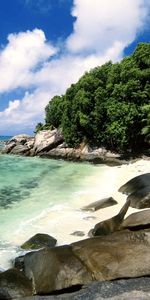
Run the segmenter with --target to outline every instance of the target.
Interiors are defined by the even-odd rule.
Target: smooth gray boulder
[[[120,278],[130,278],[143,276],[150,275],[150,230],[132,231],[125,230],[125,231],[116,232],[110,235],[101,237],[96,237],[89,239],[84,240],[72,244],[72,250],[76,257],[78,257],[91,273],[93,279],[102,281],[107,280],[112,280]]]
[[[128,195],[137,191],[146,187],[150,185],[150,173],[144,173],[146,174],[139,175],[133,178],[120,187],[118,191],[124,193]]]
[[[70,245],[62,246],[49,249],[47,248],[35,252],[31,252],[25,255],[24,262],[25,275],[33,281],[34,294],[43,294],[45,295],[55,291],[60,291],[66,288],[88,284],[94,280],[104,281],[125,278],[131,278],[145,276],[150,276],[150,229],[146,230],[134,231],[123,230],[107,236],[95,237],[77,242]]]
[[[130,194],[126,199],[130,201],[130,205],[131,207],[139,209],[150,208],[150,182],[149,185],[145,186],[144,188],[138,189],[134,192]]]
[[[148,228],[150,227],[150,209],[146,210],[144,210],[139,212],[133,213],[126,218],[123,222],[122,224],[122,228],[134,229],[135,230],[139,229]]]
[[[92,277],[90,273],[77,257],[72,253],[72,246],[59,246],[61,247],[50,248],[46,248],[35,252],[31,252],[25,255],[24,259],[25,275],[30,279],[32,279],[34,292],[34,294],[48,294],[53,291],[60,290],[73,286],[78,285],[82,285],[91,281],[92,281]]]

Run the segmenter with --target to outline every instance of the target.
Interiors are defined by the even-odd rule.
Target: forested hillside
[[[64,96],[55,96],[48,104],[45,109],[46,114],[45,119],[45,125],[37,124],[36,130],[55,127],[61,127],[65,139],[69,146],[76,146],[84,141],[96,146],[103,146],[107,148],[119,151],[132,150],[143,147],[150,138],[150,87],[149,83],[150,75],[150,44],[146,43],[140,43],[132,55],[123,59],[122,61],[114,64],[110,61],[103,65],[99,66],[84,74],[76,84],[72,84],[67,90]]]

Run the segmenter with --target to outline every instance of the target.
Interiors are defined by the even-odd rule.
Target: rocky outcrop
[[[22,155],[35,156],[37,155],[41,157],[51,158],[72,160],[77,161],[88,161],[94,163],[104,163],[108,165],[120,165],[123,163],[127,163],[127,161],[123,160],[119,154],[108,151],[104,148],[99,148],[91,147],[85,143],[81,143],[78,148],[70,148],[64,141],[63,136],[60,129],[56,129],[52,130],[46,130],[40,131],[34,136],[36,137],[31,137],[27,135],[21,135],[15,136],[10,140],[6,144],[3,150],[3,153],[17,154]]]
[[[87,284],[94,280],[104,281],[107,280],[112,280],[120,278],[130,278],[150,275],[150,256],[149,252],[150,242],[150,230],[146,230],[144,231],[121,231],[108,236],[98,237],[93,238],[80,241],[67,246],[62,246],[49,249],[45,249],[26,254],[24,260],[25,274],[34,284],[34,294],[48,294],[57,290],[62,290],[71,286]]]
[[[23,297],[32,295],[32,285],[30,280],[22,273],[19,270],[15,269],[10,269],[6,271],[1,273],[0,274],[0,300],[9,299],[15,299],[20,298],[22,299]]]
[[[27,241],[23,244],[22,243],[21,248],[26,250],[35,249],[39,249],[45,247],[54,247],[56,245],[57,241],[55,238],[47,234],[39,233],[38,233],[32,237]]]
[[[34,144],[34,137],[32,137],[28,135],[22,134],[23,135],[19,135],[15,136],[8,141],[7,141],[3,150],[2,149],[2,153],[4,153],[8,154],[8,153],[20,155],[30,155],[30,151]]]
[[[42,153],[40,156],[50,158],[58,158],[56,159],[63,158],[68,160],[81,161],[88,161],[94,163],[104,163],[111,166],[114,165],[120,165],[123,163],[127,163],[127,161],[123,160],[121,157],[121,155],[108,151],[104,148],[97,148],[97,149],[89,147],[90,146],[86,144],[82,144],[77,148],[69,148],[66,144],[65,142],[57,147],[50,150],[50,151]]]

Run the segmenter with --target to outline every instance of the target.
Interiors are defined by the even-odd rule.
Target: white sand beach
[[[71,243],[88,237],[88,232],[99,222],[112,217],[117,214],[126,201],[126,196],[118,192],[119,187],[134,177],[138,175],[150,172],[150,161],[142,159],[129,164],[115,167],[104,166],[104,172],[98,164],[95,169],[95,173],[86,177],[83,188],[78,192],[73,194],[71,201],[56,205],[47,209],[40,211],[42,212],[32,219],[29,218],[26,222],[19,220],[21,221],[19,227],[15,229],[15,234],[11,235],[10,246],[9,246],[0,252],[1,263],[1,267],[5,269],[9,268],[11,265],[10,261],[23,253],[17,248],[36,233],[46,233],[56,238],[57,240],[57,245],[62,245]],[[93,202],[111,196],[119,203],[115,205],[95,211],[88,211],[82,210],[83,207]],[[84,236],[71,235],[76,231],[83,231]],[[139,210],[131,208],[130,207],[126,215],[126,216]]]
[[[118,213],[121,208],[125,202],[127,196],[118,192],[119,187],[125,183],[129,180],[138,175],[150,172],[150,161],[142,159],[135,162],[127,165],[123,165],[118,167],[106,167],[106,171],[104,172],[103,177],[100,171],[100,167],[97,167],[97,171],[94,176],[88,177],[86,184],[87,188],[82,192],[78,194],[74,197],[72,202],[68,205],[67,203],[62,206],[55,206],[48,212],[39,217],[39,220],[36,220],[36,224],[32,224],[33,233],[39,230],[42,232],[47,233],[55,237],[58,241],[58,245],[69,243],[83,239],[88,237],[87,235],[90,229],[95,226],[95,224],[103,220],[110,218]],[[111,196],[119,203],[115,205],[95,211],[83,211],[82,207],[91,203],[109,196]],[[72,235],[72,233],[76,231],[83,231],[85,235],[83,237]],[[134,209],[130,207],[126,215],[127,216],[132,213],[140,210]],[[32,232],[30,232],[30,236],[32,236]]]

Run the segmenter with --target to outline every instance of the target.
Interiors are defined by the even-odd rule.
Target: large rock
[[[1,273],[0,274],[0,300],[9,299],[15,299],[19,298],[19,299],[23,297],[32,295],[32,286],[31,281],[27,278],[19,271],[15,269],[10,269],[6,271]]]
[[[94,280],[100,280],[100,281],[146,276],[150,276],[150,230],[132,231],[124,230],[110,235],[109,236],[97,237],[80,241],[67,246],[56,247],[51,249],[45,249],[26,254],[24,259],[25,273],[28,278],[33,280],[34,294],[47,294],[57,290],[61,290],[73,286],[86,284]]]
[[[72,250],[76,257],[78,257],[91,273],[93,278],[96,280],[111,280],[119,278],[129,278],[150,275],[150,230],[134,232],[130,231],[122,231],[108,235],[110,236],[97,237],[80,241],[72,244]]]
[[[124,193],[128,195],[137,191],[146,187],[150,185],[150,173],[144,173],[146,174],[139,175],[133,178],[127,182],[122,186],[119,188],[119,192],[120,192]]]
[[[146,187],[139,189],[128,196],[127,200],[131,201],[130,202],[130,205],[131,207],[139,209],[150,208],[150,182]]]
[[[54,247],[56,245],[57,241],[55,238],[47,234],[37,233],[39,234],[37,234],[32,237],[27,241],[23,244],[22,243],[21,248],[26,250],[35,249],[39,249],[45,247]]]
[[[36,134],[35,139],[34,145],[34,149],[33,149],[35,154],[46,151],[46,152],[56,147],[63,142],[64,139],[60,131],[56,129],[52,130],[46,130],[40,131]]]
[[[149,228],[150,226],[150,209],[146,210],[145,210],[135,213],[133,213],[126,218],[123,222],[122,224],[122,228],[127,228],[133,230],[141,229],[145,228]]]
[[[47,248],[34,252],[29,253],[25,255],[24,261],[25,271],[26,276],[34,282],[34,294],[47,294],[53,292],[51,291],[59,290],[73,286],[78,285],[82,285],[91,281],[92,281],[92,277],[86,268],[76,256],[72,252],[72,248],[69,246],[60,246],[62,247],[57,247],[49,249]]]

